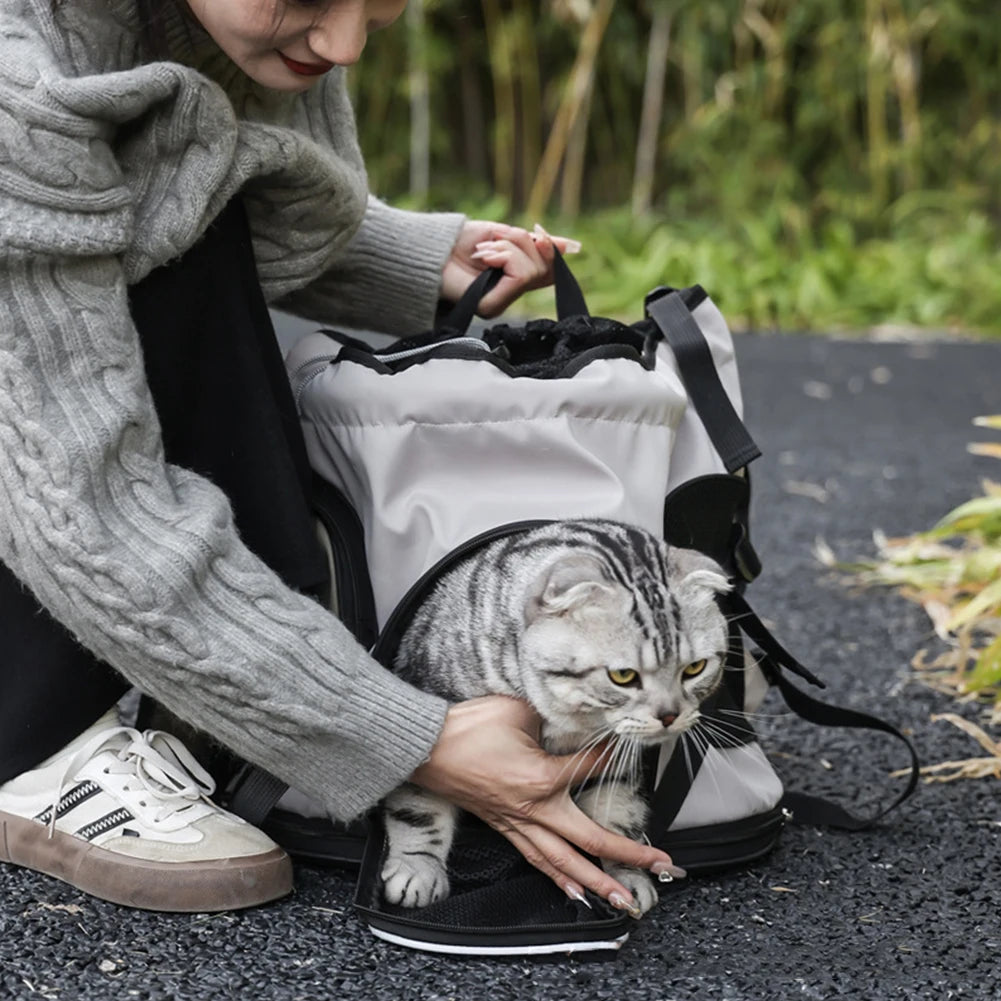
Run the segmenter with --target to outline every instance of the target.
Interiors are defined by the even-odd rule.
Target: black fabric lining
[[[434,359],[453,359],[489,363],[512,378],[570,379],[596,360],[623,358],[649,370],[654,369],[656,345],[661,336],[653,324],[643,324],[644,329],[635,329],[611,320],[591,320],[585,317],[573,317],[566,321],[532,320],[525,328],[497,327],[485,332],[483,340],[490,350],[484,351],[462,343],[450,344],[456,337],[450,334],[432,333],[406,339],[387,348],[375,350],[355,338],[329,330],[322,331],[342,347],[330,363],[350,362],[364,366],[380,374],[393,375]],[[387,356],[426,347],[432,350],[385,362]]]

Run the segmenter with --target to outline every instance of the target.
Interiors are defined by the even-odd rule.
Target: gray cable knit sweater
[[[341,70],[302,96],[264,92],[241,74],[169,0],[162,4],[171,60],[142,62],[132,0],[3,0],[0,22],[0,557],[78,640],[180,716],[323,803],[335,817],[348,818],[370,806],[425,759],[441,728],[446,705],[401,683],[371,660],[333,616],[287,587],[240,543],[225,496],[204,479],[166,462],[126,296],[126,286],[189,248],[235,192],[244,191],[265,297],[302,316],[402,333],[430,325],[443,263],[461,226],[461,216],[402,213],[370,198]]]

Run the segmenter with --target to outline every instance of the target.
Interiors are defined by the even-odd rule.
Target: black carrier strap
[[[762,454],[736,412],[721,382],[709,347],[701,330],[679,293],[675,291],[668,291],[661,295],[648,297],[646,306],[648,315],[659,328],[673,352],[686,389],[707,432],[727,471],[734,473]]]
[[[259,826],[288,788],[288,784],[277,778],[258,766],[247,765],[236,781],[226,803],[227,808],[254,826]]]
[[[491,268],[480,273],[473,281],[441,322],[440,327],[464,333],[469,329],[481,299],[497,285],[504,273],[502,268]],[[562,320],[572,316],[590,316],[581,287],[560,252],[556,249],[553,263],[555,300],[558,319]]]
[[[863,830],[871,827],[910,796],[916,787],[920,771],[920,762],[913,744],[896,728],[882,719],[865,713],[820,702],[798,689],[782,671],[788,671],[819,687],[826,687],[777,642],[740,594],[732,592],[721,601],[730,620],[761,649],[758,664],[765,674],[767,680],[779,690],[789,708],[804,720],[820,725],[872,730],[890,735],[903,742],[909,753],[911,764],[909,780],[902,792],[891,802],[869,817],[861,817],[836,804],[820,797],[794,792],[786,792],[781,804],[792,813],[795,823],[828,826],[851,831]]]

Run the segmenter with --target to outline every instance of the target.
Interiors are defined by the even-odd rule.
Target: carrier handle
[[[504,273],[502,268],[490,268],[480,273],[469,286],[439,326],[463,333],[468,331],[481,300],[498,284]],[[560,320],[577,315],[590,315],[580,286],[559,250],[554,247],[553,273],[557,315]]]

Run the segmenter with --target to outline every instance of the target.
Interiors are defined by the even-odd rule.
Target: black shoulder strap
[[[684,385],[707,432],[727,471],[733,473],[745,466],[761,454],[731,402],[720,381],[710,349],[700,328],[678,292],[671,291],[654,298],[647,297],[647,313],[657,326],[674,353]]]
[[[804,720],[821,725],[872,730],[888,734],[903,742],[909,753],[911,765],[909,780],[900,794],[891,802],[869,817],[861,817],[834,803],[822,798],[788,791],[782,801],[797,823],[826,826],[852,831],[868,829],[910,796],[916,787],[920,772],[920,762],[912,743],[896,728],[880,718],[854,710],[828,705],[813,698],[800,690],[783,674],[783,670],[791,671],[814,685],[824,687],[822,683],[779,644],[752,610],[742,595],[731,592],[724,600],[725,609],[735,623],[763,652],[758,662],[769,682],[777,687],[789,708]]]

